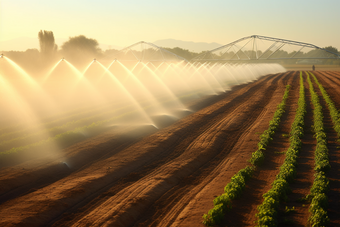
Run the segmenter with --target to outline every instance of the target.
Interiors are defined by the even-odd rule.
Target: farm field
[[[254,226],[257,219],[258,207],[264,202],[263,195],[270,190],[286,159],[287,150],[291,145],[291,130],[300,102],[301,93],[305,98],[305,113],[303,117],[303,135],[300,136],[301,144],[295,158],[294,180],[287,180],[288,189],[284,192],[285,198],[280,198],[275,208],[274,221],[278,226],[306,226],[310,216],[310,205],[317,196],[311,189],[315,179],[315,173],[323,174],[329,182],[329,188],[319,193],[327,195],[328,206],[323,208],[326,212],[331,226],[340,225],[340,153],[338,140],[340,133],[336,131],[328,105],[318,84],[327,92],[336,109],[340,109],[340,71],[319,71],[311,72],[289,71],[283,73],[267,75],[254,82],[235,86],[229,92],[195,101],[188,101],[187,106],[196,111],[173,123],[170,118],[164,128],[158,130],[150,126],[113,127],[86,139],[79,138],[79,142],[69,146],[67,140],[62,153],[16,162],[9,158],[2,165],[0,173],[0,226],[143,226],[204,226],[202,216],[214,207],[214,199],[224,193],[224,188],[241,169],[252,165],[249,161],[258,147],[260,136],[269,126],[278,105],[282,102],[285,91],[288,95],[285,101],[284,110],[270,142],[265,149],[260,149],[264,155],[264,160],[253,170],[252,175],[246,182],[238,197],[231,199],[231,209],[227,211],[216,226]],[[93,115],[90,109],[69,113],[56,119],[46,121],[44,126],[49,129],[49,135],[57,135],[63,125],[71,130],[111,114],[106,106],[98,106],[102,115]],[[1,129],[0,144],[0,152],[6,152],[14,143],[25,146],[29,136],[17,126],[9,125]],[[320,168],[315,169],[315,152],[320,142],[315,127],[315,105],[319,105],[323,125],[322,130],[326,153]],[[318,99],[312,101],[311,83]],[[330,170],[322,165],[329,160]],[[38,132],[34,137],[41,138]],[[304,87],[300,89],[301,80]]]

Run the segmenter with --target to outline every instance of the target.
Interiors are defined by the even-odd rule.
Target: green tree
[[[339,54],[339,52],[337,48],[330,46],[326,47],[324,49],[333,53],[338,54]]]
[[[328,46],[324,48],[325,50],[330,51],[326,52],[326,57],[330,58],[334,58],[332,59],[330,59],[324,60],[324,64],[339,64],[339,61],[340,63],[338,56],[336,56],[340,54],[337,48],[330,46]],[[331,53],[328,53],[331,52],[333,52]],[[337,55],[335,55],[336,53]],[[333,53],[335,53],[333,54],[332,53]]]
[[[92,59],[95,58],[102,56],[102,51],[99,47],[99,42],[95,39],[88,38],[83,35],[78,35],[80,36],[70,37],[68,41],[64,42],[62,46],[61,47],[61,52],[64,56],[66,59],[70,60],[74,63],[85,63],[85,64]]]
[[[55,40],[54,35],[52,31],[40,30],[38,33],[39,42],[40,46],[40,52],[45,58],[49,58],[54,54],[57,52],[58,47],[55,43]]]
[[[198,55],[198,53],[192,52],[186,49],[178,48],[180,47],[177,47],[173,48],[163,48],[175,54],[188,60],[189,60]]]
[[[64,43],[63,44],[61,47],[62,52],[68,53],[66,52],[73,53],[83,54],[85,53],[94,55],[94,56],[101,53],[101,49],[99,48],[99,44],[97,40],[95,39],[88,38],[83,35],[78,35],[80,36],[70,37],[69,40]]]

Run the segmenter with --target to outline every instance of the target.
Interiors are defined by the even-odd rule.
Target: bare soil
[[[256,149],[260,134],[267,129],[278,104],[280,103],[287,83],[292,86],[280,127],[266,151],[265,164],[256,170],[241,198],[233,201],[233,210],[227,214],[221,226],[254,226],[256,207],[263,202],[262,195],[269,190],[284,159],[284,152],[289,146],[288,134],[295,115],[299,93],[299,72],[291,71],[284,73],[265,76],[257,81],[244,85],[235,86],[231,91],[190,104],[190,108],[197,111],[162,129],[158,130],[150,126],[115,128],[66,148],[61,153],[2,168],[0,172],[0,226],[138,226],[202,226],[202,215],[213,207],[213,199],[222,193],[225,186],[234,174],[249,164],[247,161]],[[308,192],[312,181],[313,157],[314,140],[311,134],[304,139],[304,147],[300,157],[299,174],[292,191],[292,198]],[[330,204],[329,215],[335,225],[339,224],[340,218],[337,202],[340,196],[339,151],[335,145],[336,135],[329,128],[330,147],[329,145],[332,170],[329,176],[331,180]],[[315,74],[333,98],[340,87],[340,72],[326,71]],[[293,218],[296,223],[305,223],[309,213],[301,206],[301,215]],[[330,128],[329,114],[325,111],[326,126]],[[308,125],[312,125],[310,112],[306,119]],[[340,106],[340,95],[332,100]]]

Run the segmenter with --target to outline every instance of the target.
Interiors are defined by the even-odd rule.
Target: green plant
[[[285,213],[287,214],[296,212],[295,207],[294,206],[290,208],[287,206],[285,208]]]
[[[228,183],[224,190],[226,192],[225,193],[219,196],[218,196],[213,200],[214,204],[214,208],[210,210],[209,210],[208,214],[204,214],[202,218],[203,218],[203,224],[207,225],[208,226],[212,226],[221,222],[224,216],[224,214],[232,208],[231,204],[231,200],[236,198],[241,195],[241,194],[245,187],[246,180],[248,180],[251,176],[255,168],[256,167],[252,167],[248,166],[243,169],[241,169],[238,173],[233,176],[230,183]]]
[[[311,214],[309,220],[312,226],[324,226],[329,223],[329,219],[327,213],[328,202],[328,198],[326,194],[329,188],[329,181],[324,173],[330,169],[329,159],[328,155],[327,140],[326,135],[324,130],[323,119],[322,107],[319,101],[319,98],[317,94],[314,89],[313,84],[308,73],[307,74],[307,78],[309,85],[310,92],[312,96],[312,103],[314,107],[313,113],[314,119],[314,128],[315,136],[317,143],[315,154],[315,168],[314,168],[316,172],[313,184],[310,193],[306,198],[311,201],[309,211]],[[311,74],[314,78],[315,82],[319,85],[319,88],[327,104],[332,116],[338,113],[333,108],[333,114],[332,112],[331,101],[326,92],[313,74]],[[336,129],[336,125],[333,120],[335,131]],[[334,116],[334,120],[338,117]]]
[[[286,153],[286,157],[275,180],[272,184],[272,188],[268,192],[263,195],[264,200],[262,204],[257,207],[258,211],[256,215],[257,219],[257,226],[277,226],[278,222],[277,217],[278,209],[280,201],[284,201],[287,200],[287,194],[290,190],[288,183],[294,179],[296,174],[297,157],[298,153],[301,148],[302,143],[300,138],[304,135],[303,129],[304,125],[304,117],[306,112],[306,108],[305,95],[303,81],[302,72],[300,72],[300,85],[298,105],[294,121],[291,127],[290,138],[290,145]]]
[[[289,134],[282,134],[282,137],[287,138],[291,137],[290,136]]]
[[[260,135],[260,141],[258,144],[258,149],[254,152],[252,154],[250,161],[254,166],[251,167],[249,166],[241,170],[231,178],[231,182],[226,185],[224,189],[225,193],[219,196],[214,199],[214,209],[209,210],[208,214],[203,214],[203,224],[208,226],[212,226],[221,222],[225,212],[231,209],[231,200],[239,197],[242,193],[246,185],[246,182],[250,177],[255,169],[255,166],[259,165],[263,162],[264,158],[264,151],[271,140],[273,136],[279,125],[280,120],[284,112],[286,100],[288,97],[290,86],[291,85],[287,85],[281,102],[277,107],[273,117],[269,124],[269,128]],[[283,182],[277,182],[278,184]]]
[[[282,116],[284,112],[285,107],[287,98],[288,98],[290,87],[290,85],[286,85],[286,87],[281,103],[278,105],[273,117],[269,124],[269,128],[263,132],[260,136],[260,141],[258,144],[258,148],[254,153],[253,151],[252,156],[249,162],[256,166],[260,166],[263,163],[264,159],[264,155],[263,151],[265,151],[267,146],[272,139],[272,137],[277,129],[279,125]]]

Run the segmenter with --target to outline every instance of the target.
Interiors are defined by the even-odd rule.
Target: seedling
[[[285,213],[287,214],[296,212],[295,207],[294,206],[290,208],[287,206],[285,208]]]
[[[282,134],[282,137],[287,138],[289,138],[290,135],[288,134]]]

